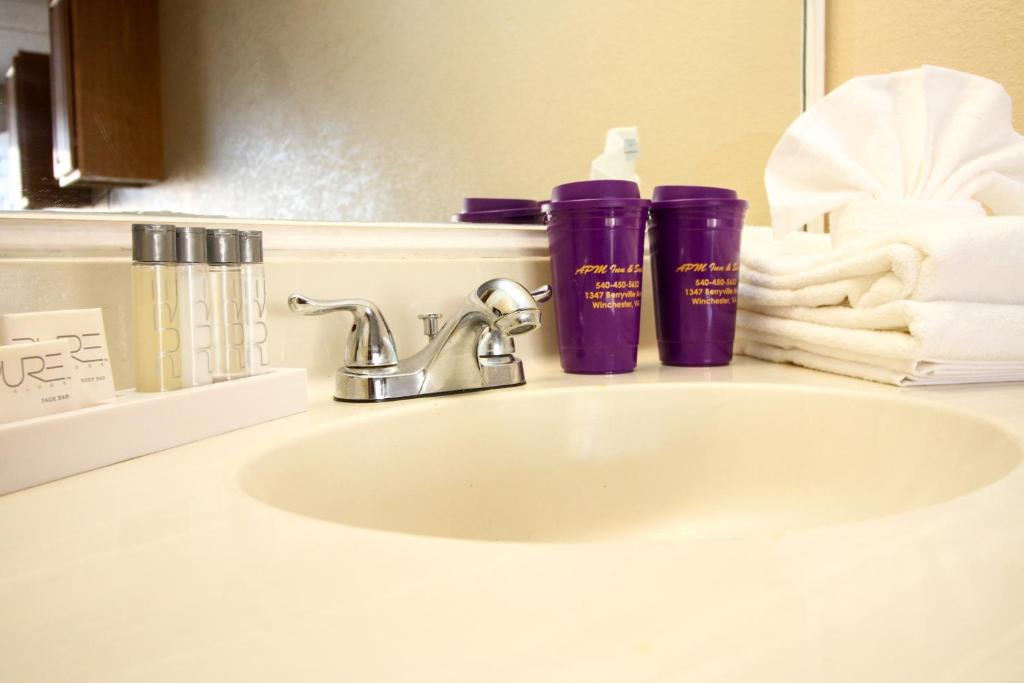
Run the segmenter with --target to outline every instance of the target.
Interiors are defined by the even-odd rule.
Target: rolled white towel
[[[1012,101],[1002,85],[977,75],[931,66],[911,70],[851,79],[822,98],[794,121],[784,133],[767,163],[765,178],[773,225],[780,237],[829,212],[861,201],[954,203],[966,200],[978,200],[996,214],[1024,215],[1024,138],[1012,128]]]
[[[1024,138],[1012,128],[1010,97],[998,83],[970,74],[928,66],[913,70],[854,79],[839,87],[802,114],[785,132],[769,160],[765,176],[774,229],[754,228],[744,231],[740,273],[737,352],[895,384],[1024,380]],[[812,235],[793,231],[829,212],[831,235]]]

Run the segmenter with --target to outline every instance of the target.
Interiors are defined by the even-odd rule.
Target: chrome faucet
[[[420,315],[428,341],[424,349],[403,360],[399,360],[391,331],[379,308],[369,300],[355,299],[320,301],[294,293],[287,300],[292,311],[304,315],[320,315],[336,311],[347,311],[353,314],[354,322],[346,344],[344,363],[336,372],[335,399],[341,401],[370,402],[490,389],[525,384],[522,361],[515,356],[514,336],[528,332],[540,326],[541,316],[538,305],[551,298],[551,287],[545,285],[531,292],[513,280],[501,278],[487,281],[472,292],[452,318],[439,329],[440,313]]]

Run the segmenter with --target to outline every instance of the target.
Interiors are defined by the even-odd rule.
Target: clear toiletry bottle
[[[269,366],[266,281],[263,260],[262,231],[239,231],[243,308],[243,322],[245,337],[245,370],[247,375],[254,375],[266,372]]]
[[[132,277],[136,390],[140,392],[154,392],[180,389],[182,385],[180,310],[177,288],[176,235],[174,225],[134,224],[132,228],[132,246],[133,254]]]
[[[201,227],[176,227],[176,243],[178,270],[177,281],[180,316],[182,379],[182,387],[189,387],[210,384],[213,380],[213,333],[210,285],[206,260],[206,230]]]
[[[245,376],[243,311],[239,257],[240,258],[238,231],[231,229],[207,229],[207,260],[209,269],[210,294],[212,305],[213,335],[213,376],[215,381],[223,381]]]

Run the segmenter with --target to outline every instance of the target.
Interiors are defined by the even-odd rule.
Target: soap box
[[[71,354],[75,342],[67,339],[20,343],[0,346],[0,423],[20,420],[57,413],[82,407],[84,403],[78,392],[79,387]]]
[[[9,313],[0,317],[0,344],[11,344],[66,339],[70,345],[70,361],[77,385],[75,392],[82,405],[91,405],[114,398],[115,392],[101,309],[93,308],[22,313]]]

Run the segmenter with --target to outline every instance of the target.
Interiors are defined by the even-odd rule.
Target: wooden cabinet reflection
[[[157,3],[150,0],[53,0],[50,5],[51,68],[53,105],[53,173],[62,186],[74,184],[127,186],[152,184],[164,178],[160,93],[159,46],[157,27]]]
[[[13,208],[30,209],[57,207],[76,207],[89,204],[91,199],[89,188],[61,188],[52,171],[51,154],[53,144],[51,130],[50,59],[45,53],[17,52],[6,74],[6,96],[9,142],[10,199]]]

